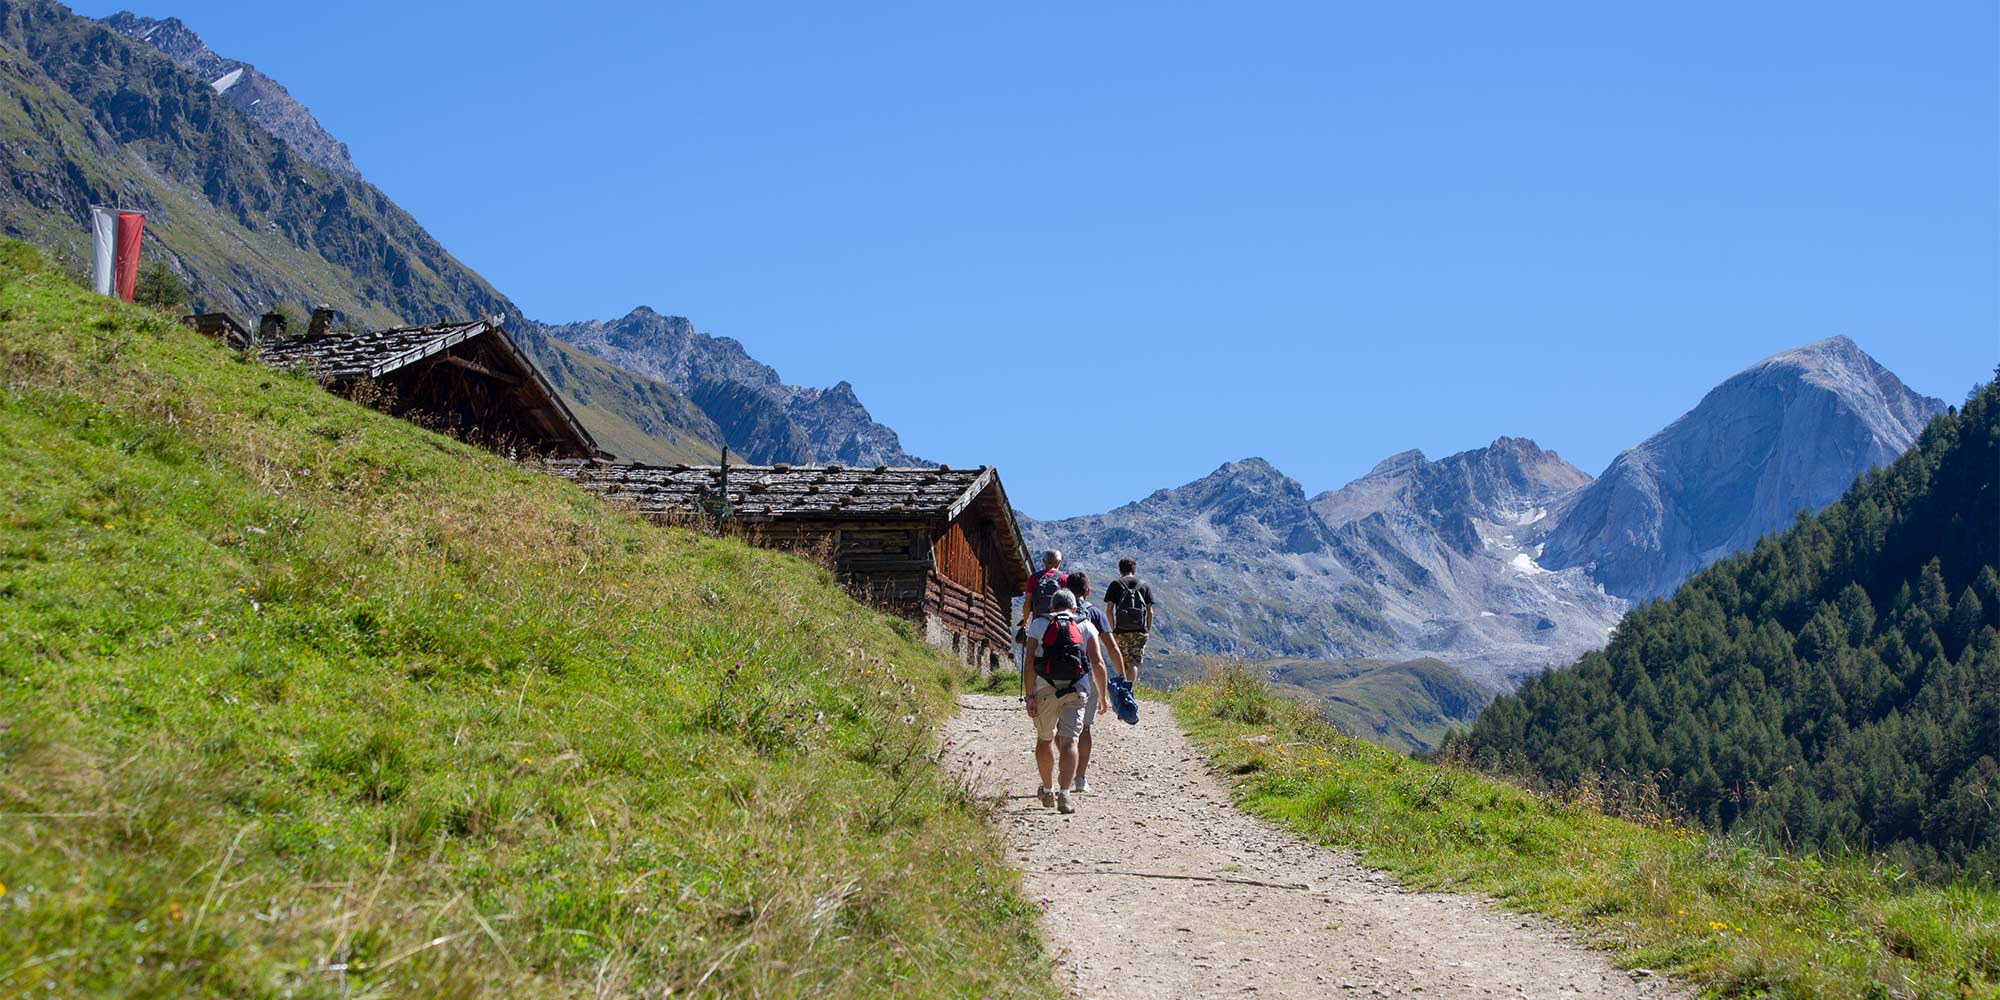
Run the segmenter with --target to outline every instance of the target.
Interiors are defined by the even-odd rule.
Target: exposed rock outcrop
[[[1569,500],[1552,523],[1541,562],[1550,567],[1583,567],[1611,593],[1634,601],[1668,594],[1690,575],[1724,556],[1747,549],[1762,535],[1787,526],[1801,511],[1816,511],[1839,497],[1862,472],[1893,462],[1946,404],[1914,392],[1846,337],[1834,337],[1773,356],[1722,383],[1685,415],[1651,438],[1620,455],[1598,481]]]

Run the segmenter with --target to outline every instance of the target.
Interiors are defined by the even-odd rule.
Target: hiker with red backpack
[[[1029,662],[1026,651],[1029,624],[1036,616],[1045,616],[1051,612],[1051,601],[1056,593],[1066,588],[1067,576],[1061,569],[1063,558],[1060,550],[1048,549],[1041,554],[1042,569],[1030,577],[1026,585],[1020,620],[1015,636],[1016,642],[1022,649],[1017,666],[1025,670]]]
[[[1022,672],[1023,698],[1029,717],[1034,720],[1037,738],[1035,751],[1040,780],[1038,796],[1042,804],[1066,815],[1075,812],[1071,788],[1077,772],[1077,741],[1096,691],[1106,690],[1106,661],[1096,627],[1078,612],[1076,598],[1066,587],[1050,596],[1047,615],[1034,617],[1027,625]]]

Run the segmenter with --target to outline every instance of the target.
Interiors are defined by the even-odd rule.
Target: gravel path
[[[1145,703],[1140,727],[1102,721],[1090,775],[1095,791],[1078,799],[1079,812],[1064,818],[1036,802],[1031,725],[1017,701],[1005,696],[966,696],[947,728],[947,762],[978,794],[997,800],[1012,862],[1021,870],[1028,897],[1047,901],[1043,929],[1072,993],[1090,1000],[1215,997],[1632,998],[1686,998],[1689,994],[1662,978],[1620,971],[1569,932],[1547,921],[1505,912],[1477,897],[1405,891],[1386,875],[1363,867],[1348,853],[1315,846],[1235,810],[1225,787],[1159,704]]]

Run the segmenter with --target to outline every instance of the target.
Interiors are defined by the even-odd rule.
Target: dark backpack
[[[1088,667],[1082,629],[1076,616],[1068,612],[1059,612],[1050,617],[1048,627],[1040,639],[1037,662],[1037,673],[1052,683],[1060,693],[1067,693],[1084,676]]]
[[[1054,595],[1066,588],[1066,575],[1054,569],[1046,569],[1035,576],[1032,597],[1032,611],[1035,616],[1047,616],[1052,612]]]
[[[1140,582],[1136,577],[1120,579],[1120,591],[1112,612],[1114,630],[1128,632],[1143,632],[1147,630],[1146,612],[1147,608]]]

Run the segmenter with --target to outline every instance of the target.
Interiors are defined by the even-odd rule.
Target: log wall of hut
[[[927,605],[936,611],[946,628],[1002,648],[1012,643],[1007,621],[1012,595],[999,583],[1007,574],[994,571],[1006,558],[989,531],[968,531],[964,520],[954,521],[938,536],[931,551],[935,578],[927,583]]]

